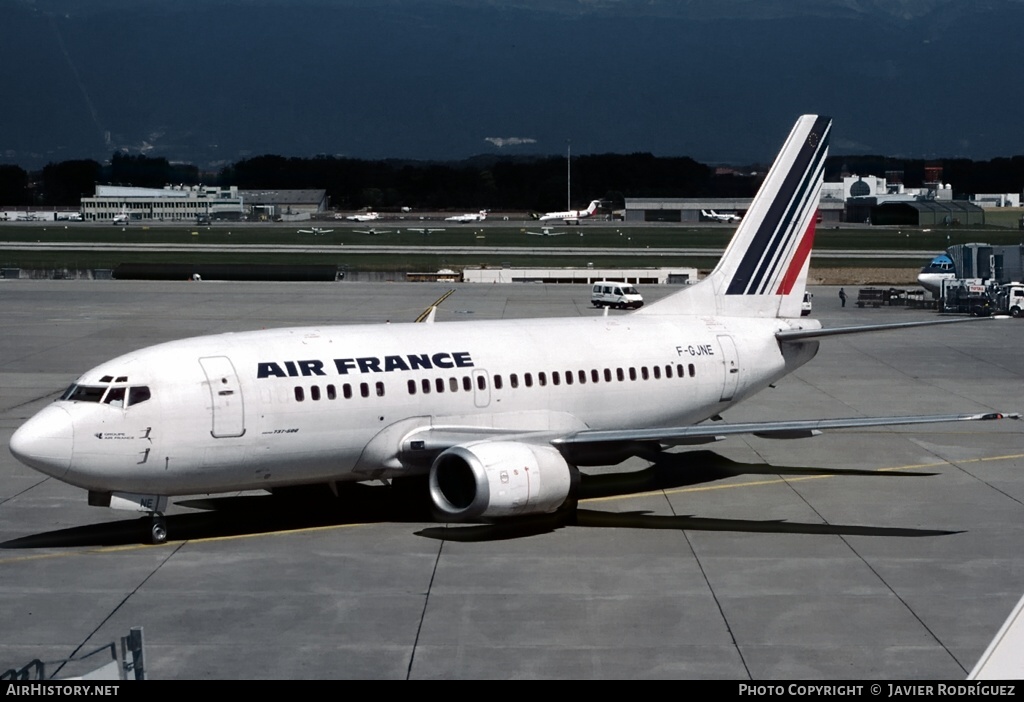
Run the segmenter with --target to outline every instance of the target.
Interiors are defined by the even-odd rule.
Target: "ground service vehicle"
[[[593,284],[591,302],[594,307],[608,307],[618,309],[638,309],[644,305],[642,296],[632,285],[620,282],[610,281],[600,281]]]

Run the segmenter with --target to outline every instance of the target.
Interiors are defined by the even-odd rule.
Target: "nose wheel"
[[[165,516],[155,513],[152,516],[152,520],[150,528],[150,536],[152,544],[161,544],[166,542],[168,534]]]

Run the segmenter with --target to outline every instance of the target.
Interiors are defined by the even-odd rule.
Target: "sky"
[[[828,114],[834,118],[832,153],[917,158],[991,158],[1024,154],[1021,133],[1024,0],[373,0],[0,0],[0,162],[34,169],[51,162],[82,158],[106,161],[116,151],[169,158],[212,169],[265,153],[307,158],[320,155],[372,159],[458,160],[482,154],[586,154],[648,152],[658,156],[688,156],[704,163],[740,165],[770,162],[798,114]]]

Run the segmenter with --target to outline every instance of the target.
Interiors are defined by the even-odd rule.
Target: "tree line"
[[[396,160],[375,161],[330,157],[302,158],[266,155],[241,160],[214,173],[203,172],[195,165],[171,163],[165,158],[115,153],[106,165],[93,160],[71,160],[48,164],[39,172],[28,172],[15,165],[0,165],[0,206],[78,207],[81,197],[94,195],[96,183],[159,188],[169,184],[235,186],[243,190],[274,189],[325,189],[331,207],[344,210],[409,208],[435,210],[558,210],[565,207],[570,181],[575,206],[599,197],[613,207],[622,207],[626,197],[752,198],[766,173],[764,164],[735,168],[716,168],[685,157],[656,157],[649,153],[586,155],[572,157],[571,168],[563,156],[512,157],[482,156],[461,161],[439,162]],[[836,181],[848,173],[900,179],[908,187],[920,187],[938,171],[942,181],[953,185],[955,198],[981,193],[1020,193],[1024,184],[1024,155],[978,162],[965,159],[911,160],[879,156],[833,156],[826,161],[825,181]]]

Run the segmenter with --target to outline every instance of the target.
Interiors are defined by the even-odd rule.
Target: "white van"
[[[812,310],[812,306],[813,294],[809,292],[804,292],[801,308],[801,316],[807,316],[811,314]]]
[[[630,284],[612,281],[600,281],[593,284],[591,302],[594,307],[608,307],[618,309],[636,309],[644,305],[643,298],[636,288]]]

